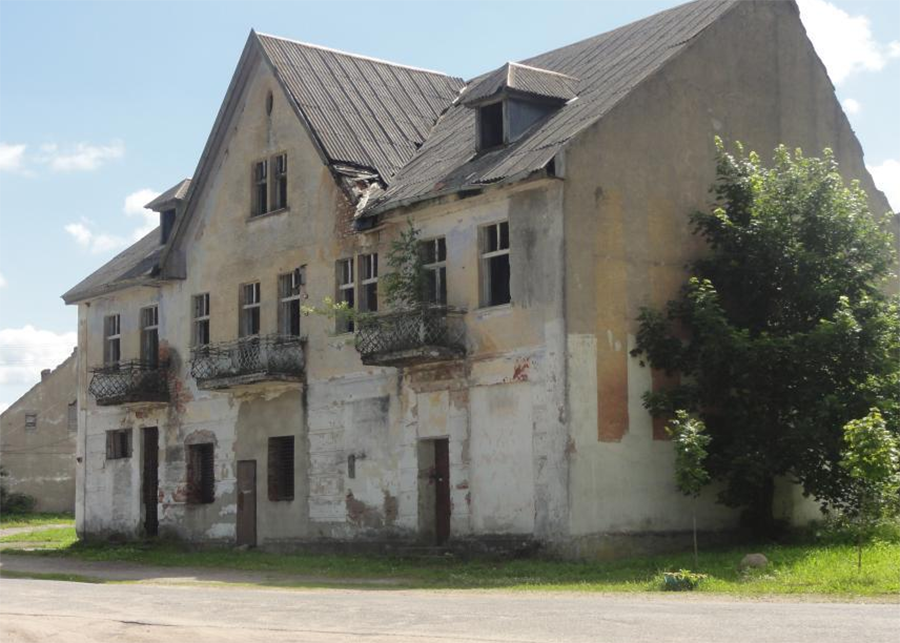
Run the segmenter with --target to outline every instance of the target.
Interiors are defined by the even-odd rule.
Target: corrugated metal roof
[[[463,80],[440,73],[396,64],[272,36],[259,34],[259,41],[277,73],[304,115],[330,163],[339,163],[374,169],[385,184],[409,160],[424,141],[438,117],[457,96],[464,85]]]
[[[476,188],[538,170],[544,167],[571,138],[600,118],[642,81],[661,67],[704,29],[721,16],[739,0],[698,0],[657,14],[595,37],[522,61],[526,65],[556,72],[577,78],[576,98],[536,125],[532,131],[508,146],[481,154],[476,153],[475,110],[465,107],[469,91],[493,75],[489,74],[473,80],[456,103],[441,117],[419,152],[396,175],[382,195],[368,206],[364,215],[376,213],[444,193]]]
[[[90,298],[152,275],[156,270],[162,249],[160,242],[160,229],[156,228],[134,244],[116,256],[68,291],[62,297],[67,304]]]
[[[575,88],[578,83],[578,79],[564,74],[517,63],[509,62],[466,88],[463,104],[469,104],[487,99],[506,90],[511,90],[536,96],[568,101],[576,96]]]
[[[181,181],[161,194],[144,206],[144,208],[158,211],[158,208],[169,204],[174,201],[180,201],[184,199],[192,180],[188,178]]]

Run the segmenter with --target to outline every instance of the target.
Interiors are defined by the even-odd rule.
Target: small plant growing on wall
[[[694,500],[692,512],[694,558],[695,568],[699,567],[696,512],[696,499],[705,485],[709,483],[710,477],[705,467],[705,463],[711,438],[705,432],[705,424],[700,420],[692,417],[684,410],[678,410],[674,419],[667,425],[666,430],[672,440],[676,455],[675,466],[676,485],[681,492]]]
[[[898,515],[898,491],[900,487],[900,441],[888,430],[885,420],[877,408],[873,408],[865,417],[848,422],[844,428],[844,448],[840,466],[847,471],[853,482],[852,500],[846,511],[857,546],[857,568],[861,572],[863,543],[870,537],[880,520]]]

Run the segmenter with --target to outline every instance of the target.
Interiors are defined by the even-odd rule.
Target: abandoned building
[[[41,372],[41,380],[0,414],[0,464],[5,474],[1,483],[11,492],[25,494],[35,499],[34,511],[74,513],[76,481],[76,444],[79,408],[77,404],[78,364],[76,348],[71,355],[54,369],[46,369]]]
[[[78,305],[79,393],[77,528],[83,536],[164,534],[189,540],[278,547],[314,543],[441,543],[449,546],[510,541],[536,543],[563,555],[589,556],[689,531],[691,503],[674,487],[672,445],[642,405],[641,394],[665,381],[630,357],[640,306],[664,304],[684,282],[684,264],[703,249],[689,228],[688,213],[707,206],[714,175],[714,135],[766,153],[781,143],[811,151],[832,147],[846,179],[859,179],[877,213],[889,208],[864,166],[863,153],[791,1],[728,1],[689,3],[586,40],[487,72],[471,80],[251,32],[194,174],[147,205],[160,214],[160,227],[64,294],[65,303]],[[387,253],[409,220],[419,232],[432,305],[414,314],[387,311],[379,281],[388,269]],[[714,489],[702,497],[697,514],[701,530],[727,530],[737,525],[738,514],[716,503]],[[352,318],[302,313],[327,298],[376,315],[376,324],[356,329]],[[798,522],[811,515],[796,489],[785,483],[778,495],[779,513]]]

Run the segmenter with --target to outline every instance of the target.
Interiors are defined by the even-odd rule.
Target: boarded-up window
[[[282,436],[268,439],[268,498],[273,501],[286,500],[293,500],[294,496],[294,436]]]
[[[120,429],[106,432],[106,455],[108,460],[115,459],[130,458],[132,454],[132,429]]]
[[[26,412],[25,415],[25,431],[35,431],[37,427],[37,414],[33,412]]]
[[[214,445],[210,443],[188,445],[187,450],[188,459],[187,464],[187,502],[191,504],[201,504],[212,503],[215,498],[214,453]]]
[[[77,405],[77,401],[73,401],[68,405],[67,416],[67,427],[69,432],[77,432],[78,424]]]

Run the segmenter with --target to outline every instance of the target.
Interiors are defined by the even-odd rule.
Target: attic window
[[[266,98],[266,103],[265,103],[267,115],[271,115],[273,108],[274,103],[272,91],[268,91]]]
[[[479,107],[478,112],[479,144],[477,149],[484,150],[504,145],[504,108],[503,101],[499,101]]]

